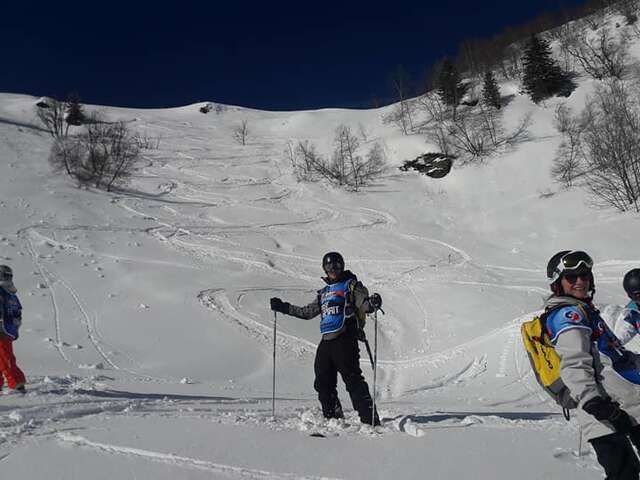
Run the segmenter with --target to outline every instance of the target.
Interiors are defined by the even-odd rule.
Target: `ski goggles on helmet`
[[[574,278],[581,274],[590,273],[593,267],[593,260],[586,252],[580,251],[570,251],[564,255],[559,259],[551,277],[552,283],[562,276],[570,275]]]

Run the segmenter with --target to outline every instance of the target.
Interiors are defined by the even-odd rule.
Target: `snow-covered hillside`
[[[615,307],[626,303],[620,282],[625,271],[640,264],[637,248],[640,226],[635,215],[589,209],[580,190],[563,191],[552,181],[548,170],[560,139],[552,121],[557,98],[539,107],[517,94],[504,115],[513,123],[525,113],[532,113],[531,140],[483,164],[457,168],[441,181],[397,170],[401,161],[433,149],[420,136],[404,136],[381,121],[384,110],[329,110],[277,113],[234,108],[202,115],[198,105],[162,110],[102,109],[111,120],[126,120],[133,129],[160,139],[159,149],[145,151],[143,164],[126,192],[110,193],[80,189],[68,178],[52,173],[47,161],[51,138],[35,121],[36,98],[0,93],[0,262],[13,266],[25,313],[22,337],[14,347],[29,380],[27,396],[0,396],[0,469],[4,478],[38,479],[311,478],[601,478],[601,470],[587,445],[579,453],[578,431],[538,389],[519,339],[519,323],[540,308],[547,289],[543,269],[549,256],[560,249],[586,249],[596,259],[597,304]],[[386,315],[379,318],[379,406],[385,422],[378,433],[360,424],[350,407],[345,424],[322,422],[313,387],[313,357],[319,337],[318,322],[278,316],[276,419],[271,416],[273,320],[267,301],[274,295],[304,305],[322,285],[320,259],[330,249],[344,253],[348,267],[384,299]],[[382,180],[356,194],[322,184],[297,183],[283,152],[287,141],[308,139],[327,149],[339,124],[366,132],[367,142],[381,142],[392,166]],[[233,142],[232,129],[245,118],[252,130],[246,147]],[[579,109],[593,84],[583,79],[567,103]],[[371,369],[364,351],[362,365],[370,383]],[[311,438],[310,432],[323,432],[328,438]]]

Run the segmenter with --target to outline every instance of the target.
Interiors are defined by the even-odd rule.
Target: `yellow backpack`
[[[370,296],[368,290],[360,281],[357,282],[351,282],[349,286],[349,301],[354,305],[355,315],[357,322],[358,328],[364,329],[366,322],[367,316],[366,312],[359,309],[355,308],[355,289],[358,288],[362,290],[362,294],[366,297]]]
[[[560,377],[560,359],[553,346],[546,331],[546,321],[549,311],[535,317],[531,320],[523,323],[521,327],[521,333],[524,345],[537,381],[542,387],[565,411],[565,416],[568,416],[568,410],[576,408],[577,404],[570,394],[569,390]]]

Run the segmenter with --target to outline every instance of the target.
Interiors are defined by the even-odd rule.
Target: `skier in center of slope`
[[[271,310],[307,320],[321,315],[320,328],[322,339],[317,349],[314,365],[315,377],[314,387],[317,392],[324,418],[343,418],[344,416],[337,390],[337,374],[340,373],[351,398],[354,409],[357,410],[362,423],[377,426],[380,422],[377,411],[372,419],[373,401],[360,367],[358,340],[364,340],[364,320],[367,313],[371,313],[382,306],[381,296],[376,293],[370,296],[367,289],[350,270],[345,270],[345,263],[342,255],[336,252],[329,252],[323,256],[322,266],[326,275],[323,279],[327,285],[318,292],[316,298],[304,307],[289,304],[276,297],[270,299]]]

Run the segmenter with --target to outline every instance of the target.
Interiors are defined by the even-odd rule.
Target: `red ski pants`
[[[4,336],[0,338],[0,389],[2,386],[5,378],[10,389],[13,389],[24,384],[26,380],[24,374],[17,365],[15,356],[13,351],[12,340]]]

